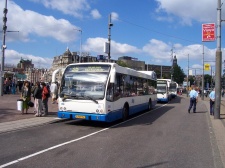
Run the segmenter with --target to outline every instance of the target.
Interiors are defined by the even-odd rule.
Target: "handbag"
[[[34,103],[31,101],[30,101],[26,104],[30,107],[34,107]]]

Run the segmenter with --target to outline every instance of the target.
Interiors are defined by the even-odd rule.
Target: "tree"
[[[213,83],[211,83],[212,79],[212,76],[208,74],[205,74],[204,77],[204,85],[205,89],[207,86],[207,82],[209,84],[208,87],[212,86],[210,87],[212,87]]]
[[[173,80],[179,84],[182,84],[184,80],[185,75],[183,71],[183,69],[181,69],[181,67],[177,65],[174,65],[173,68],[172,74]]]
[[[121,60],[118,60],[117,63],[118,65],[124,67],[128,67],[128,64]]]

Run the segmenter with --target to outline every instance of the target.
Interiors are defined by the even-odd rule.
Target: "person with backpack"
[[[50,92],[45,83],[43,82],[41,83],[42,91],[42,100],[43,114],[42,116],[47,116],[48,114],[48,99],[50,96]]]

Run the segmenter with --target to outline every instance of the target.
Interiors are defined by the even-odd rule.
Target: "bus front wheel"
[[[123,121],[124,121],[128,119],[129,113],[129,108],[127,104],[125,104],[123,108],[123,119],[122,117]]]

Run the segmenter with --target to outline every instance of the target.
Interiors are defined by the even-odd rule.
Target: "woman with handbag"
[[[24,110],[25,110],[25,114],[27,114],[29,107],[28,103],[31,99],[31,90],[30,85],[28,81],[25,81],[22,89],[21,95],[21,99],[23,99],[23,103],[22,114],[24,114]]]

